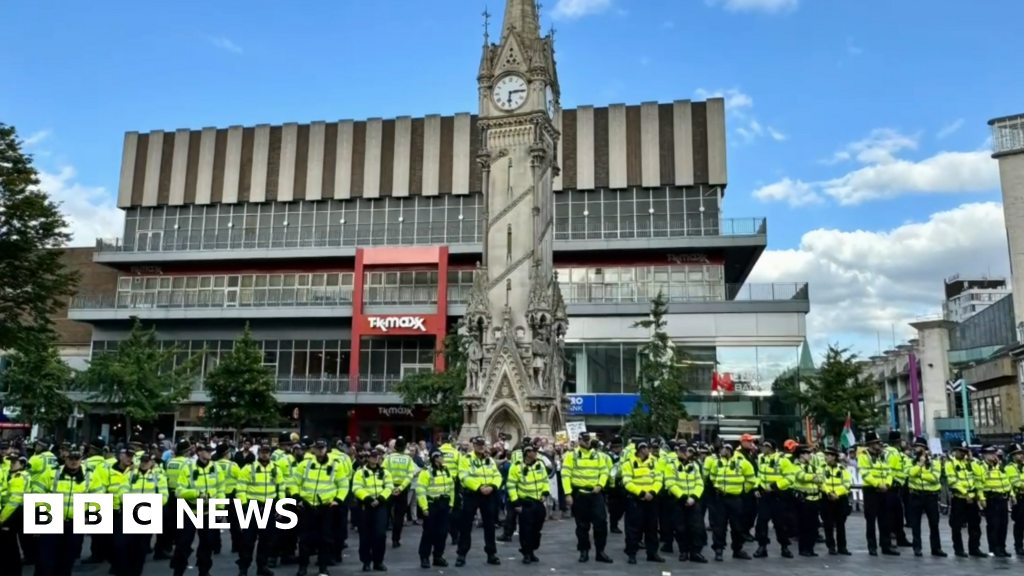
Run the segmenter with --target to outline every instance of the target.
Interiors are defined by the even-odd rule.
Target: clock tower
[[[486,32],[478,74],[480,149],[476,159],[482,170],[483,216],[483,251],[462,329],[467,336],[468,373],[464,399],[463,438],[482,434],[494,441],[502,432],[516,439],[528,436],[551,436],[562,427],[567,404],[562,389],[565,368],[564,343],[568,322],[564,303],[553,269],[553,226],[554,204],[552,180],[559,169],[557,164],[559,105],[559,89],[554,56],[554,34],[541,36],[538,5],[532,0],[506,0],[499,43],[492,45]]]

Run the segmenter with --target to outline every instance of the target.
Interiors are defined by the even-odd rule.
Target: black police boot
[[[455,564],[456,567],[461,567],[465,565],[466,561],[466,557],[460,555],[459,557],[458,555]]]
[[[422,557],[421,560],[420,564],[421,568],[425,569],[429,569],[431,566],[430,562],[428,557]]]
[[[753,555],[754,558],[766,558],[768,555],[767,550],[765,546],[759,546],[756,550]]]
[[[700,553],[689,553],[689,562],[700,563],[704,564],[708,562],[707,558]]]
[[[723,551],[721,550],[714,550],[714,560],[717,562],[722,562],[723,560]]]
[[[258,567],[256,572],[257,576],[274,576],[274,572],[266,566]]]
[[[438,556],[433,558],[433,563],[432,561],[433,566],[438,567],[448,567],[448,562],[442,557]]]
[[[793,558],[794,556],[790,549],[786,546],[785,546],[781,548],[780,556],[784,558]]]
[[[604,551],[600,551],[596,553],[596,561],[600,563],[605,563],[610,564],[614,562]]]
[[[523,554],[522,557],[522,563],[525,564],[530,564],[531,560],[529,554]]]
[[[529,555],[531,563],[539,563],[540,561],[538,557],[537,557],[535,553],[531,552]]]
[[[382,563],[374,563],[373,566],[373,571],[378,572],[385,572],[388,570],[385,564],[381,562]]]
[[[686,562],[689,558],[689,554],[685,552],[681,552],[678,556],[678,561],[682,562]]]
[[[665,559],[657,553],[656,553],[652,555],[648,555],[646,559],[648,562],[663,563],[665,562]]]
[[[502,542],[511,542],[512,540],[512,536],[504,533],[501,533],[496,539],[497,541]]]
[[[750,560],[751,558],[749,554],[745,551],[743,549],[734,551],[732,555],[733,559],[746,560]]]
[[[362,571],[365,572],[369,572],[373,569],[371,563],[364,563],[362,567]]]
[[[637,560],[635,555],[629,555],[627,561],[628,564],[637,564]]]
[[[490,554],[492,555],[488,555],[488,557],[486,561],[488,565],[499,565],[501,564],[500,560],[498,556],[494,554]]]
[[[589,561],[589,551],[580,551],[579,559],[577,560],[581,563],[584,563]]]

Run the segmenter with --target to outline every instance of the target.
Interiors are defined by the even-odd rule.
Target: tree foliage
[[[862,429],[873,428],[881,422],[882,416],[877,407],[877,386],[873,378],[863,372],[858,363],[859,357],[847,349],[830,344],[823,361],[814,373],[800,375],[800,379],[793,378],[777,379],[773,384],[774,391],[784,400],[800,407],[804,416],[808,416],[818,425],[822,427],[828,437],[839,438],[844,427],[848,414],[855,428]]]
[[[128,337],[119,343],[116,351],[102,353],[94,356],[88,368],[79,379],[79,388],[87,393],[89,402],[106,405],[112,412],[120,413],[125,416],[127,431],[131,432],[133,423],[155,421],[160,414],[174,411],[176,404],[187,398],[190,394],[201,366],[202,353],[189,355],[176,345],[161,348],[154,329],[145,329],[137,319]]]
[[[53,322],[51,318],[73,293],[78,281],[78,272],[64,267],[61,249],[72,237],[67,231],[68,224],[60,211],[58,203],[51,200],[46,192],[39,189],[40,179],[31,157],[23,152],[14,127],[0,123],[0,350],[19,350],[42,349],[49,345],[53,337]]]
[[[633,328],[647,330],[651,336],[638,352],[640,371],[638,382],[639,400],[624,425],[624,433],[632,435],[671,437],[675,435],[679,420],[687,418],[687,414],[683,401],[688,370],[684,365],[685,358],[675,348],[666,330],[665,316],[668,312],[667,298],[660,292],[651,303],[649,318],[633,323]]]
[[[203,381],[209,400],[206,405],[205,420],[212,428],[240,430],[246,428],[270,427],[277,425],[279,420],[279,404],[276,398],[276,379],[272,370],[263,364],[263,353],[259,344],[253,339],[248,324],[244,332],[235,342],[232,351],[221,357],[219,363],[207,373]]]
[[[73,371],[61,358],[52,341],[50,345],[12,353],[10,357],[11,365],[5,372],[3,378],[5,390],[4,405],[17,410],[16,420],[23,423],[40,425],[52,430],[66,425],[67,420],[74,410],[74,404],[67,394],[73,379]]]
[[[440,352],[444,359],[445,370],[438,372],[410,374],[397,383],[394,389],[408,406],[421,405],[429,407],[428,424],[446,430],[457,430],[461,427],[463,416],[462,398],[466,383],[467,373],[467,340],[470,336],[460,333],[457,327],[444,338]]]

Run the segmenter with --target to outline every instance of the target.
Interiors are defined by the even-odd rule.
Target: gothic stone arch
[[[498,440],[499,433],[505,433],[511,436],[513,443],[517,442],[524,437],[526,429],[524,424],[514,407],[508,402],[503,402],[494,407],[484,427],[484,437],[493,442]]]

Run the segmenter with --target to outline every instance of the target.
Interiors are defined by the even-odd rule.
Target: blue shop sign
[[[585,416],[589,415],[602,416],[626,416],[631,413],[639,398],[637,394],[569,394],[569,416]]]

